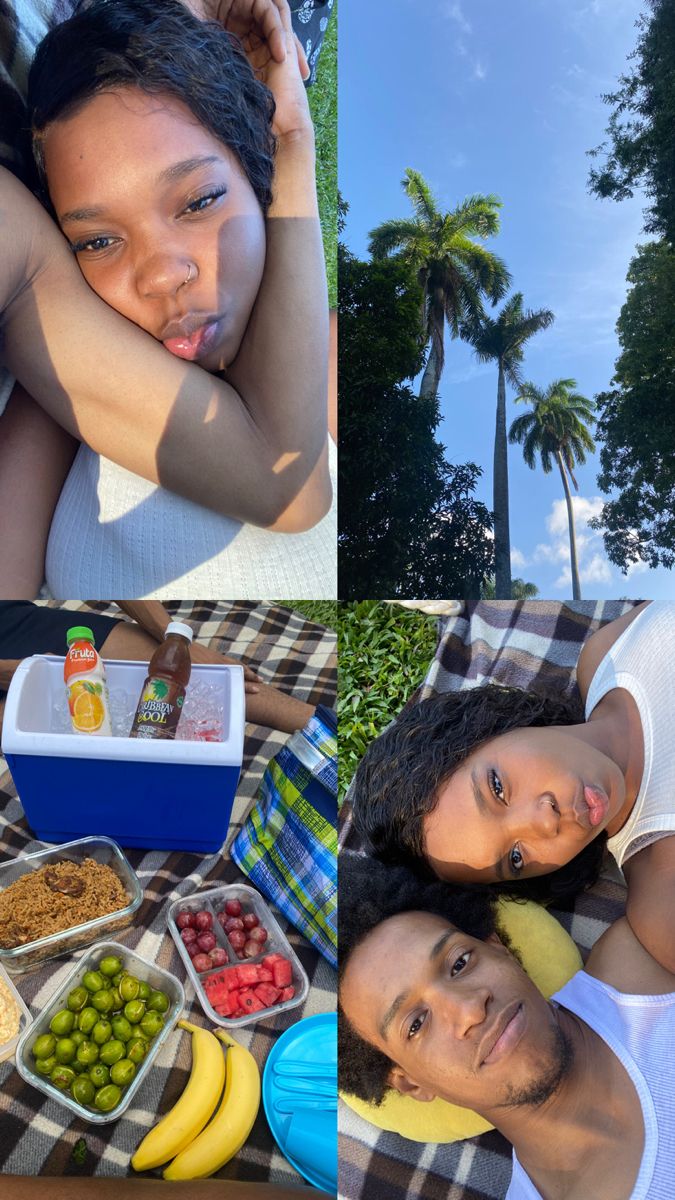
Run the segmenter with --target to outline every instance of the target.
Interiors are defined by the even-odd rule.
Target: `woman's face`
[[[567,863],[607,827],[620,810],[625,798],[625,780],[616,763],[589,743],[579,731],[560,727],[519,729],[492,739],[472,753],[457,771],[440,787],[437,806],[424,820],[425,851],[430,864],[439,877],[458,882],[484,882],[509,881],[545,874]]]
[[[52,202],[62,229],[76,253],[79,266],[91,288],[111,306],[162,342],[176,356],[196,361],[207,370],[217,371],[235,359],[262,279],[265,254],[264,219],[257,198],[234,154],[200,123],[188,107],[171,96],[150,96],[132,86],[97,95],[73,115],[48,126],[44,142],[45,168]]]

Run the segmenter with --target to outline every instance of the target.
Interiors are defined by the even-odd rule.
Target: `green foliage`
[[[73,1161],[77,1166],[81,1166],[85,1163],[87,1156],[87,1146],[84,1138],[80,1137],[73,1146],[71,1153],[71,1157]]]
[[[602,97],[613,109],[606,132],[609,140],[590,152],[592,157],[605,159],[600,166],[591,169],[589,181],[591,191],[600,198],[609,197],[619,201],[632,196],[637,189],[644,188],[651,202],[646,214],[645,232],[657,234],[675,242],[675,79],[675,6],[671,0],[646,0],[650,13],[642,14],[636,23],[640,32],[636,48],[631,57],[633,68],[619,79],[619,90]]]
[[[430,343],[441,373],[444,365],[443,333],[446,320],[453,337],[458,337],[461,323],[476,318],[482,311],[482,298],[486,297],[494,304],[505,292],[511,279],[504,263],[477,241],[498,234],[500,201],[495,195],[469,197],[448,214],[441,211],[428,185],[420,173],[408,168],[402,183],[416,215],[410,220],[387,220],[370,233],[370,249],[374,258],[379,259],[394,255],[411,268],[423,290],[422,320],[425,333],[425,345]]]
[[[308,90],[309,105],[316,133],[317,161],[316,176],[320,216],[324,242],[330,307],[335,308],[337,303],[337,1],[334,6],[321,50],[315,82]]]
[[[417,399],[407,382],[419,371],[424,353],[419,320],[422,293],[408,266],[399,261],[361,262],[340,246],[340,361],[339,379],[341,447],[340,503],[340,595],[346,598],[368,595],[465,594],[468,579],[480,578],[491,569],[490,513],[472,497],[479,471],[473,464],[457,467],[448,464],[434,435],[440,419],[436,398]]]
[[[511,599],[529,599],[536,598],[539,594],[539,588],[533,583],[525,581],[518,577],[512,580],[511,593]],[[496,596],[496,589],[494,577],[486,582],[481,592],[481,599],[495,600]]]
[[[516,403],[530,403],[533,410],[513,420],[509,433],[509,442],[523,444],[523,456],[527,466],[535,470],[538,455],[544,473],[550,473],[558,454],[578,492],[578,487],[573,471],[574,465],[586,463],[586,453],[595,451],[595,443],[586,425],[595,423],[594,402],[573,391],[577,382],[572,379],[561,379],[553,382],[544,390],[529,382],[524,384],[519,395],[515,399]]]
[[[520,388],[522,381],[520,370],[524,357],[524,345],[531,337],[549,327],[554,322],[554,314],[549,310],[524,310],[522,293],[515,293],[505,304],[495,319],[484,313],[475,321],[466,323],[462,328],[462,336],[474,349],[477,359],[481,362],[494,362],[502,366],[507,380],[514,388]]]
[[[436,639],[436,618],[371,600],[339,604],[339,687],[338,710],[340,751],[339,762],[339,797],[343,798],[355,770],[369,743],[383,731],[422,682],[435,651]]]
[[[337,633],[338,606],[336,601],[294,600],[279,600],[272,603],[299,613],[308,620],[324,626]]]
[[[632,562],[643,561],[652,566],[675,566],[675,328],[675,251],[665,242],[651,242],[640,247],[630,266],[628,280],[632,287],[621,310],[617,330],[622,352],[616,363],[612,389],[595,397],[599,415],[596,437],[601,443],[599,485],[605,494],[618,489],[618,497],[607,502],[593,527],[602,529],[608,558],[625,572]]]

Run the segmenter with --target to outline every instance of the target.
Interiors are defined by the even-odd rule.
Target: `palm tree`
[[[595,403],[574,391],[577,385],[575,379],[559,379],[550,384],[545,391],[528,382],[523,385],[515,401],[532,404],[533,410],[515,419],[509,431],[509,442],[522,444],[525,462],[531,469],[535,468],[538,454],[544,473],[550,473],[555,459],[560,471],[565,496],[568,518],[573,599],[581,599],[572,499],[568,479],[568,475],[577,491],[578,486],[573,467],[586,462],[586,453],[595,451],[595,444],[587,425],[595,423],[594,411]]]
[[[476,240],[493,236],[498,232],[501,201],[494,195],[476,195],[467,198],[451,212],[442,213],[428,185],[420,173],[408,168],[402,183],[415,211],[414,218],[385,221],[371,232],[369,248],[374,258],[383,258],[395,254],[412,267],[423,290],[422,323],[430,350],[420,389],[420,399],[432,398],[437,392],[444,364],[444,329],[446,321],[453,337],[458,337],[461,324],[477,319],[482,312],[482,296],[494,303],[504,295],[509,285],[510,277],[504,263]]]
[[[495,320],[485,314],[479,320],[468,323],[462,330],[462,336],[471,343],[479,360],[483,362],[496,361],[498,365],[498,386],[494,457],[493,490],[496,594],[498,599],[511,599],[511,579],[506,421],[506,381],[519,390],[522,384],[520,369],[524,356],[524,345],[535,334],[549,327],[555,318],[550,310],[523,310],[523,293],[515,293],[506,303]]]
[[[532,599],[539,595],[539,588],[533,583],[527,582],[521,578],[515,578],[512,582],[512,586],[511,599]],[[491,577],[485,584],[481,592],[481,598],[491,600],[496,598],[495,578]]]

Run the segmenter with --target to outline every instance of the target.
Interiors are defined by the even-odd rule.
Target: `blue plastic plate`
[[[269,1126],[281,1151],[294,1168],[314,1186],[335,1195],[337,1188],[337,1112],[332,1113],[334,1119],[330,1124],[330,1136],[325,1136],[329,1123],[322,1119],[318,1124],[322,1130],[320,1159],[325,1167],[320,1172],[314,1163],[303,1162],[302,1158],[290,1156],[285,1147],[291,1119],[291,1114],[276,1112],[274,1102],[282,1098],[287,1101],[292,1094],[278,1086],[276,1070],[281,1062],[303,1062],[325,1066],[327,1075],[335,1072],[337,1059],[337,1018],[335,1013],[324,1013],[305,1018],[293,1025],[277,1040],[267,1059],[263,1074],[262,1099]],[[317,1158],[316,1137],[312,1137],[314,1158]]]

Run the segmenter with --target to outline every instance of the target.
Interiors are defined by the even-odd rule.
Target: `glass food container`
[[[143,893],[137,877],[119,846],[110,838],[91,836],[19,857],[0,865],[0,892],[20,878],[39,868],[67,860],[78,864],[89,858],[110,867],[119,878],[128,895],[128,902],[122,909],[81,923],[59,932],[10,948],[0,947],[0,963],[9,973],[16,974],[33,969],[48,959],[70,953],[89,944],[98,937],[108,936],[128,926],[142,901]]]
[[[236,884],[197,892],[172,903],[168,915],[168,926],[200,1003],[209,1021],[220,1026],[233,1029],[270,1018],[294,1008],[305,1002],[309,989],[308,978],[298,958],[264,900],[256,890],[248,886]],[[261,963],[269,954],[280,953],[291,963],[292,984],[296,992],[292,998],[242,1017],[230,1018],[219,1015],[211,1005],[204,987],[204,981],[234,966]],[[195,969],[176,922],[178,912],[196,912],[203,910],[210,912],[213,918],[213,932],[216,938],[216,945],[226,950],[229,961],[225,966],[201,973]],[[267,931],[268,937],[257,956],[240,961],[215,917],[230,899],[239,900],[244,911],[255,913],[260,923]]]
[[[99,1125],[117,1120],[126,1110],[140,1087],[159,1051],[173,1029],[183,1010],[185,1003],[184,990],[179,980],[167,971],[144,959],[125,946],[114,942],[99,942],[83,955],[39,1015],[21,1036],[16,1052],[16,1066],[23,1079],[66,1107],[77,1116],[91,1123]],[[99,1112],[79,1104],[72,1096],[56,1087],[49,1078],[40,1075],[33,1069],[34,1059],[31,1051],[37,1037],[49,1032],[50,1021],[57,1011],[65,1007],[68,993],[79,984],[87,971],[95,970],[99,960],[108,955],[118,956],[126,969],[140,980],[147,982],[151,988],[165,991],[170,1001],[163,1028],[152,1042],[146,1056],[139,1065],[135,1076],[115,1108],[107,1112]]]
[[[25,1030],[32,1024],[33,1018],[28,1008],[4,968],[0,964],[0,979],[19,1009],[19,1028],[17,1033],[3,1043],[0,1039],[0,1063],[14,1057],[19,1040]]]

